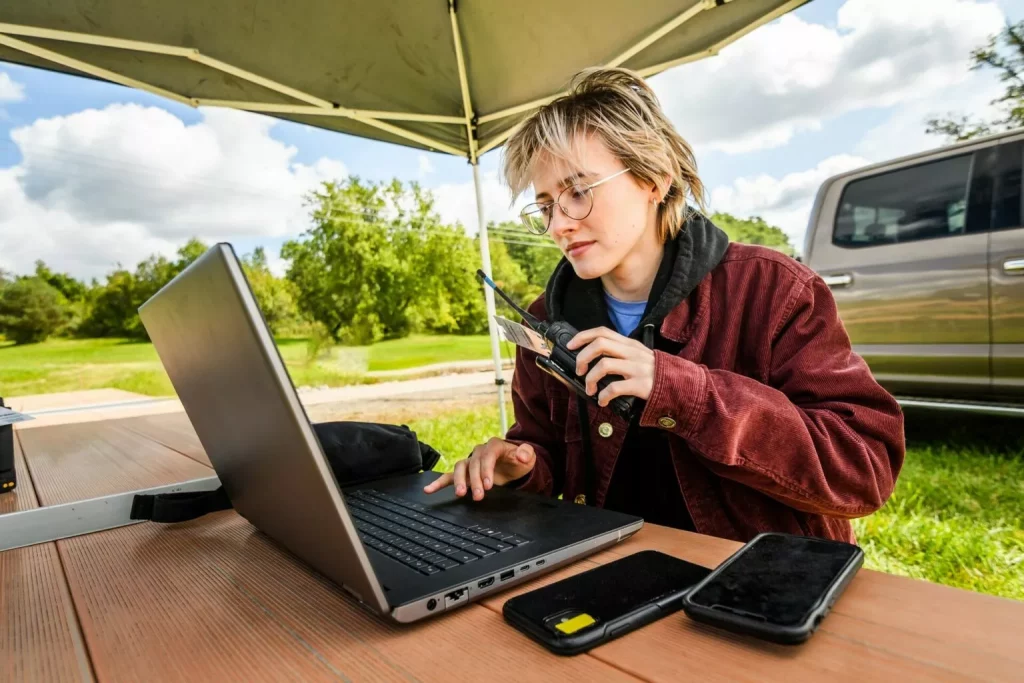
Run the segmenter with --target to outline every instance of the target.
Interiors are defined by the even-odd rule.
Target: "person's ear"
[[[665,188],[664,192],[659,189],[658,185],[653,183],[650,191],[649,200],[652,204],[659,205],[664,201],[671,189],[671,177],[667,174],[663,179]]]

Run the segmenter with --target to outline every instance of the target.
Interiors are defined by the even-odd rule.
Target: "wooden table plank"
[[[93,681],[92,672],[55,544],[48,543],[0,552],[0,681]],[[15,439],[15,465],[19,487],[13,492],[0,495],[0,514],[35,509],[38,505],[16,432]]]
[[[159,415],[150,415],[119,420],[117,424],[151,439],[183,454],[204,465],[213,467],[190,421],[184,412]]]
[[[211,469],[151,439],[116,423],[92,422],[18,431],[32,475],[42,505],[53,505],[211,476]]]
[[[391,624],[361,609],[330,581],[311,571],[230,510],[178,525],[142,524],[62,541],[70,584],[99,680],[152,680],[156,677],[189,680],[379,680],[383,681],[528,680],[531,671],[567,680],[634,680],[591,657],[559,658],[519,647],[520,638],[492,611],[476,604],[411,627]]]

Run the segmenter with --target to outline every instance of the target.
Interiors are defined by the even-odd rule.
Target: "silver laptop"
[[[481,502],[455,496],[452,487],[427,495],[421,489],[439,475],[424,473],[392,477],[349,488],[339,486],[300,401],[231,246],[218,243],[139,308],[140,316],[176,391],[236,511],[306,564],[325,575],[374,612],[399,622],[410,622],[456,608],[619,542],[642,528],[641,518],[495,486]]]

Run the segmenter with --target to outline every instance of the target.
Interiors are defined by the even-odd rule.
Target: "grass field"
[[[892,498],[877,514],[853,521],[858,540],[866,554],[866,567],[990,594],[1024,600],[1024,432],[1019,421],[994,419],[934,417],[912,414],[907,416],[907,458]],[[473,446],[499,433],[495,408],[489,406],[436,419],[409,423],[421,440],[437,448],[445,458],[435,469],[449,471],[454,461],[468,454]]]
[[[0,395],[11,396],[103,388],[115,388],[152,396],[173,395],[173,389],[151,344],[121,339],[53,339],[42,343],[21,346],[0,342]],[[405,369],[438,362],[489,358],[490,352],[488,336],[413,336],[409,338],[379,343],[368,347],[334,347],[313,362],[309,362],[307,339],[278,339],[278,346],[296,386],[339,386],[370,381],[363,375],[367,371]]]

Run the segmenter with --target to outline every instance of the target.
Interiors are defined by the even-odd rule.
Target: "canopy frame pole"
[[[777,8],[766,14],[759,19],[747,25],[703,51],[684,57],[654,65],[642,69],[638,72],[645,78],[677,66],[717,55],[723,48],[740,39],[756,29],[805,4],[809,0],[790,0]]]
[[[62,31],[0,23],[0,44],[108,81],[152,93],[192,107],[225,105],[231,108],[255,111],[272,111],[339,116],[355,120],[433,149],[466,158],[467,153],[428,136],[412,132],[377,119],[369,114],[382,112],[366,112],[346,108],[202,54],[199,50]],[[251,103],[197,99],[185,96],[64,55],[16,38],[11,35],[17,35],[184,57],[212,69],[226,73],[312,105],[297,112],[287,109],[290,105],[275,105],[271,103]],[[463,118],[393,112],[388,114],[391,119],[463,124]]]
[[[125,86],[145,91],[190,106],[194,106],[193,101],[176,93],[158,87],[61,54],[0,33],[0,44],[8,47],[79,71],[106,80]]]
[[[478,214],[478,236],[481,254],[482,269],[488,277],[492,277],[492,271],[485,213],[479,171],[478,141],[476,131],[477,123],[468,83],[468,78],[456,13],[457,9],[455,0],[449,0],[449,12],[463,104],[470,163],[472,167]],[[503,438],[508,430],[508,423],[504,395],[504,375],[495,317],[496,313],[494,293],[491,288],[484,286],[484,291],[489,334],[496,381],[501,434]]]
[[[508,421],[506,411],[504,392],[504,377],[497,332],[494,292],[490,287],[484,286],[484,290],[492,355],[494,363],[499,411],[500,429],[500,435],[503,439],[508,430]],[[479,172],[479,161],[472,164],[479,225],[479,237],[481,256],[484,271],[488,277],[492,277],[488,238]]]

